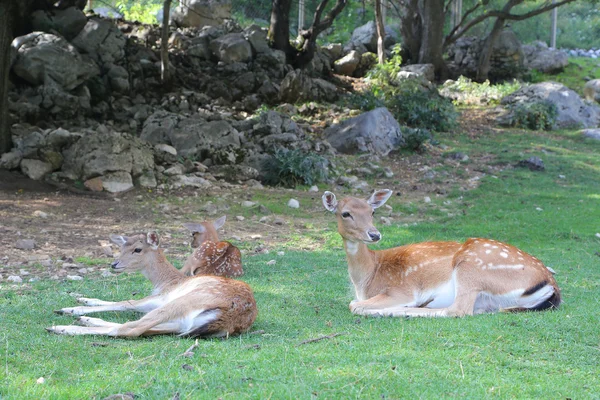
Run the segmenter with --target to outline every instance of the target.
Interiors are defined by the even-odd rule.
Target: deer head
[[[374,243],[381,240],[382,234],[373,226],[373,218],[374,210],[384,205],[391,195],[392,191],[388,189],[376,190],[367,200],[350,197],[338,201],[332,192],[326,191],[322,197],[324,206],[328,211],[332,212],[337,216],[338,224],[338,231],[343,238],[352,242]]]
[[[148,233],[128,237],[117,235],[111,235],[110,238],[112,242],[120,246],[120,255],[117,260],[111,264],[112,270],[118,273],[125,271],[133,272],[142,270],[155,259],[159,244],[159,238],[157,232],[150,232]]]
[[[226,216],[223,216],[214,221],[208,221],[201,223],[185,223],[182,225],[192,232],[191,248],[198,248],[203,242],[208,241],[218,242],[219,240],[217,230],[221,228],[224,224],[226,220]]]

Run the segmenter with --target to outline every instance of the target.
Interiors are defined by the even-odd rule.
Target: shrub
[[[456,104],[498,104],[501,99],[506,96],[521,88],[522,84],[515,80],[498,84],[491,85],[488,80],[482,83],[473,82],[472,80],[461,75],[456,81],[447,81],[442,87],[440,91],[441,95],[451,99]]]
[[[424,152],[426,148],[425,145],[433,139],[432,135],[429,130],[420,128],[416,128],[402,127],[401,131],[402,131],[404,142],[403,148],[407,149],[411,151],[420,152]]]
[[[269,185],[278,186],[294,187],[300,184],[312,185],[318,182],[326,180],[328,176],[329,161],[326,158],[319,155],[305,152],[301,150],[293,150],[278,148],[271,157],[264,162],[262,166],[263,174],[263,181]]]
[[[554,128],[558,112],[556,106],[552,103],[548,101],[541,101],[527,104],[517,104],[510,106],[511,121],[511,125],[516,127],[534,130],[551,130]]]

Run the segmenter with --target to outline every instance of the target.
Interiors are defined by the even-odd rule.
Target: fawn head
[[[338,223],[338,231],[343,238],[349,241],[355,242],[372,243],[378,242],[382,237],[381,233],[373,226],[373,215],[375,209],[384,205],[391,195],[392,191],[388,189],[376,190],[367,200],[364,200],[353,197],[348,197],[338,201],[332,192],[326,191],[322,197],[323,203],[327,210],[334,213],[337,217]]]
[[[185,223],[182,225],[192,232],[191,248],[198,248],[203,242],[208,241],[218,242],[219,240],[217,230],[221,228],[224,224],[226,220],[226,216],[223,216],[213,221],[208,221],[200,223]]]
[[[110,235],[111,241],[121,247],[120,255],[117,260],[111,264],[113,271],[119,273],[125,271],[132,272],[139,271],[149,264],[152,258],[154,258],[159,244],[159,238],[157,232],[151,232],[128,237],[117,235]]]

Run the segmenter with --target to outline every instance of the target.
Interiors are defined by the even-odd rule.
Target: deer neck
[[[375,273],[377,266],[375,252],[369,249],[365,243],[361,242],[356,242],[344,239],[344,245],[346,252],[349,274],[353,284],[354,283],[357,300],[361,301],[366,299],[365,293],[368,285]]]
[[[153,294],[156,294],[167,291],[171,287],[180,283],[185,278],[166,258],[162,250],[160,249],[156,252],[156,256],[151,260],[142,271],[142,274],[151,281],[154,286]]]

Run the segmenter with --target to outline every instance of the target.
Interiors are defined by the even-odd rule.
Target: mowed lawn
[[[195,341],[169,336],[125,340],[97,336],[71,337],[48,334],[44,328],[53,324],[70,324],[74,318],[52,314],[52,310],[75,304],[73,293],[110,300],[138,298],[150,292],[150,284],[139,274],[72,282],[41,281],[32,284],[33,290],[15,290],[3,281],[0,293],[0,399],[103,398],[116,393],[130,393],[141,399],[208,399],[409,398],[568,398],[579,399],[600,398],[600,238],[595,234],[600,233],[600,142],[581,139],[576,132],[540,133],[508,131],[487,134],[475,140],[459,135],[441,135],[437,138],[451,151],[462,151],[473,157],[487,152],[494,155],[491,165],[511,165],[524,158],[537,155],[545,161],[546,171],[535,172],[520,168],[506,168],[495,173],[488,172],[477,190],[465,192],[456,188],[446,198],[434,198],[431,204],[404,205],[401,196],[389,200],[394,209],[418,212],[425,222],[405,226],[397,217],[391,226],[380,226],[384,238],[381,248],[425,240],[460,240],[478,236],[507,241],[536,256],[554,269],[565,302],[557,312],[481,315],[475,317],[439,319],[367,318],[352,315],[347,308],[352,296],[340,237],[323,229],[335,230],[335,220],[315,225],[315,235],[321,239],[322,248],[311,252],[293,251],[293,243],[286,243],[284,257],[273,253],[244,258],[245,280],[254,288],[260,314],[252,330],[256,332],[225,340],[201,340],[192,358],[181,356]],[[113,322],[138,318],[134,313],[110,313],[97,315]],[[322,340],[305,343],[320,336],[329,336]],[[266,265],[271,258],[277,260],[276,265]],[[45,383],[35,383],[42,376]]]

